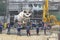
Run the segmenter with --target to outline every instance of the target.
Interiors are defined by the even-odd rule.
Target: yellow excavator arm
[[[60,23],[54,15],[49,15],[48,10],[49,12],[48,6],[49,2],[48,4],[48,0],[45,0],[43,7],[43,20],[41,21],[46,22],[51,22],[52,19],[53,22],[52,23],[56,25],[58,25],[56,24],[60,25]]]
[[[48,0],[45,0],[45,2],[43,8],[43,22],[47,22],[48,19],[47,18],[49,17],[48,12]]]

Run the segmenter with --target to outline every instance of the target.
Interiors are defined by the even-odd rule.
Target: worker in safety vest
[[[7,27],[7,23],[3,23],[5,24],[3,25],[5,30]]]

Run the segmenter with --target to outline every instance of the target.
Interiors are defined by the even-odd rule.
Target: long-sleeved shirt
[[[26,29],[29,30],[30,30],[30,26],[26,26]]]
[[[2,26],[4,25],[0,24],[0,28],[4,27]]]

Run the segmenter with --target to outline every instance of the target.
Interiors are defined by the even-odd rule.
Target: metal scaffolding
[[[14,11],[14,12],[17,11],[18,13],[23,10],[24,7],[26,7],[27,4],[30,7],[33,9],[34,7],[33,6],[37,4],[38,5],[42,6],[42,8],[39,9],[41,11],[43,10],[44,1],[19,1],[17,2],[17,1],[9,1],[7,0],[7,14],[10,14],[10,11]],[[60,2],[49,2],[49,8],[50,10],[58,10],[58,6],[59,6]],[[32,15],[32,19],[33,19],[33,17],[34,17],[35,13]],[[37,18],[37,19],[40,19],[40,18]],[[57,7],[55,7],[56,5]],[[34,19],[36,19],[35,17]],[[15,15],[15,14],[13,13]],[[38,15],[38,13],[37,14]],[[53,8],[52,8],[53,7]],[[54,7],[55,7],[55,8]],[[8,15],[7,16],[8,16]],[[35,16],[36,17],[36,16]]]

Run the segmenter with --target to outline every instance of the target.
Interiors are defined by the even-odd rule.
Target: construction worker
[[[3,26],[1,22],[0,23],[0,33],[2,33],[2,30]]]
[[[44,23],[44,34],[46,35],[47,23]]]
[[[36,30],[37,36],[39,33],[39,27],[40,26],[36,25]]]
[[[7,25],[7,30],[8,28],[7,34],[10,34],[10,31],[11,27],[9,22]]]
[[[21,22],[18,22],[17,30],[17,34],[20,35],[21,35],[21,30],[22,26],[21,28]]]
[[[30,37],[30,30],[31,26],[30,28],[30,22],[27,22],[26,30],[27,34],[27,37],[29,35]]]

